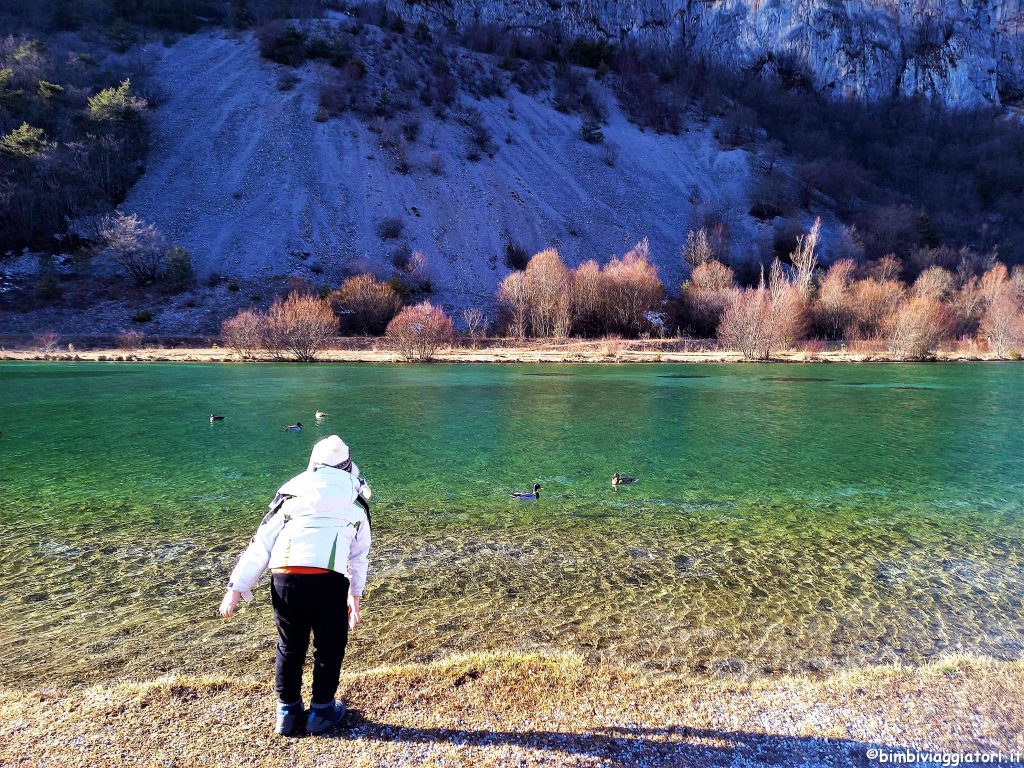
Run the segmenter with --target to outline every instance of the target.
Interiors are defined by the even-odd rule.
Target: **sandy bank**
[[[592,340],[580,339],[527,341],[518,343],[502,339],[488,339],[476,348],[458,345],[437,352],[436,363],[711,363],[744,362],[738,351],[720,350],[707,342],[680,340]],[[216,346],[182,344],[163,346],[156,342],[154,346],[129,350],[102,343],[74,345],[72,352],[66,346],[47,352],[22,344],[13,345],[14,349],[0,348],[0,360],[164,361],[183,362],[240,362],[242,358],[230,349]],[[339,339],[318,355],[319,362],[368,363],[405,362],[400,353],[382,337],[355,337]],[[834,345],[828,347],[782,351],[773,355],[771,362],[901,362],[883,349],[871,350]],[[997,360],[994,355],[972,346],[941,349],[934,360],[956,362]]]
[[[874,667],[817,679],[784,677],[744,682],[729,679],[650,675],[623,666],[588,666],[575,656],[479,655],[414,666],[381,668],[343,675],[342,692],[351,709],[344,728],[325,738],[282,739],[273,735],[270,678],[163,678],[156,681],[109,684],[71,693],[60,690],[0,690],[0,764],[7,765],[309,766],[504,766],[508,765],[643,766],[879,765],[868,750],[1024,751],[1024,662],[997,662],[979,657],[950,657],[924,668]]]

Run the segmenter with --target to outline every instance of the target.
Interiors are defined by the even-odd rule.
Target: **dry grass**
[[[783,677],[746,682],[718,678],[650,675],[634,669],[609,665],[589,666],[576,656],[506,655],[463,656],[427,665],[390,667],[343,675],[342,692],[351,707],[345,726],[327,738],[282,739],[273,735],[270,681],[245,678],[165,678],[150,682],[113,684],[70,692],[0,689],[0,765],[279,766],[438,766],[575,765],[580,766],[873,765],[865,756],[869,746],[953,751],[1024,750],[1024,703],[1018,694],[1024,681],[1024,662],[999,662],[977,657],[950,657],[926,668],[876,667],[818,679]]]

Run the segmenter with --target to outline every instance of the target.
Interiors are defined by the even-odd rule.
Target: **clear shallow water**
[[[5,363],[0,369],[0,566],[5,574],[0,649],[7,682],[67,682],[178,671],[270,670],[274,632],[266,587],[239,619],[226,624],[214,615],[226,575],[277,487],[304,467],[312,443],[331,431],[343,435],[374,488],[375,541],[364,625],[349,650],[349,666],[424,660],[471,648],[576,649],[657,668],[764,674],[898,660],[917,664],[936,654],[963,649],[1012,659],[1024,655],[1024,427],[1024,368],[1012,365],[548,366],[324,366]],[[542,501],[523,505],[507,496],[543,482]],[[608,478],[615,471],[640,476],[640,484],[613,492]],[[280,430],[298,419],[308,426],[300,435]],[[332,414],[321,426],[312,419],[317,408]],[[209,424],[210,411],[227,414],[225,423]]]

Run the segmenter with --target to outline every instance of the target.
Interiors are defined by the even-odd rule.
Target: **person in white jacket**
[[[360,601],[365,584],[371,540],[368,499],[372,492],[351,461],[347,445],[336,434],[320,440],[313,448],[307,469],[281,487],[250,543],[233,570],[219,611],[230,619],[242,598],[252,600],[252,588],[268,568],[272,571],[271,596],[279,639],[275,664],[275,685],[278,699],[277,732],[282,735],[295,735],[306,715],[300,693],[302,671],[312,631],[314,654],[311,708],[304,722],[309,733],[322,733],[340,721],[346,711],[343,703],[335,699],[349,628],[354,629],[360,619]]]

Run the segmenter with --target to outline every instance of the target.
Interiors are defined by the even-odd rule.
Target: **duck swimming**
[[[539,500],[540,496],[540,491],[543,487],[538,483],[533,486],[533,492],[512,492],[510,496],[522,501],[532,501]]]
[[[617,472],[612,475],[611,483],[613,487],[632,484],[638,482],[638,478],[626,476],[622,476]]]
[[[315,420],[319,421],[330,415],[328,413],[318,410],[315,413]]]
[[[295,424],[284,427],[284,431],[290,431],[297,432],[301,431],[303,426],[301,422],[296,422]]]
[[[211,413],[209,418],[211,423],[217,421],[224,421],[226,416],[213,413]]]

